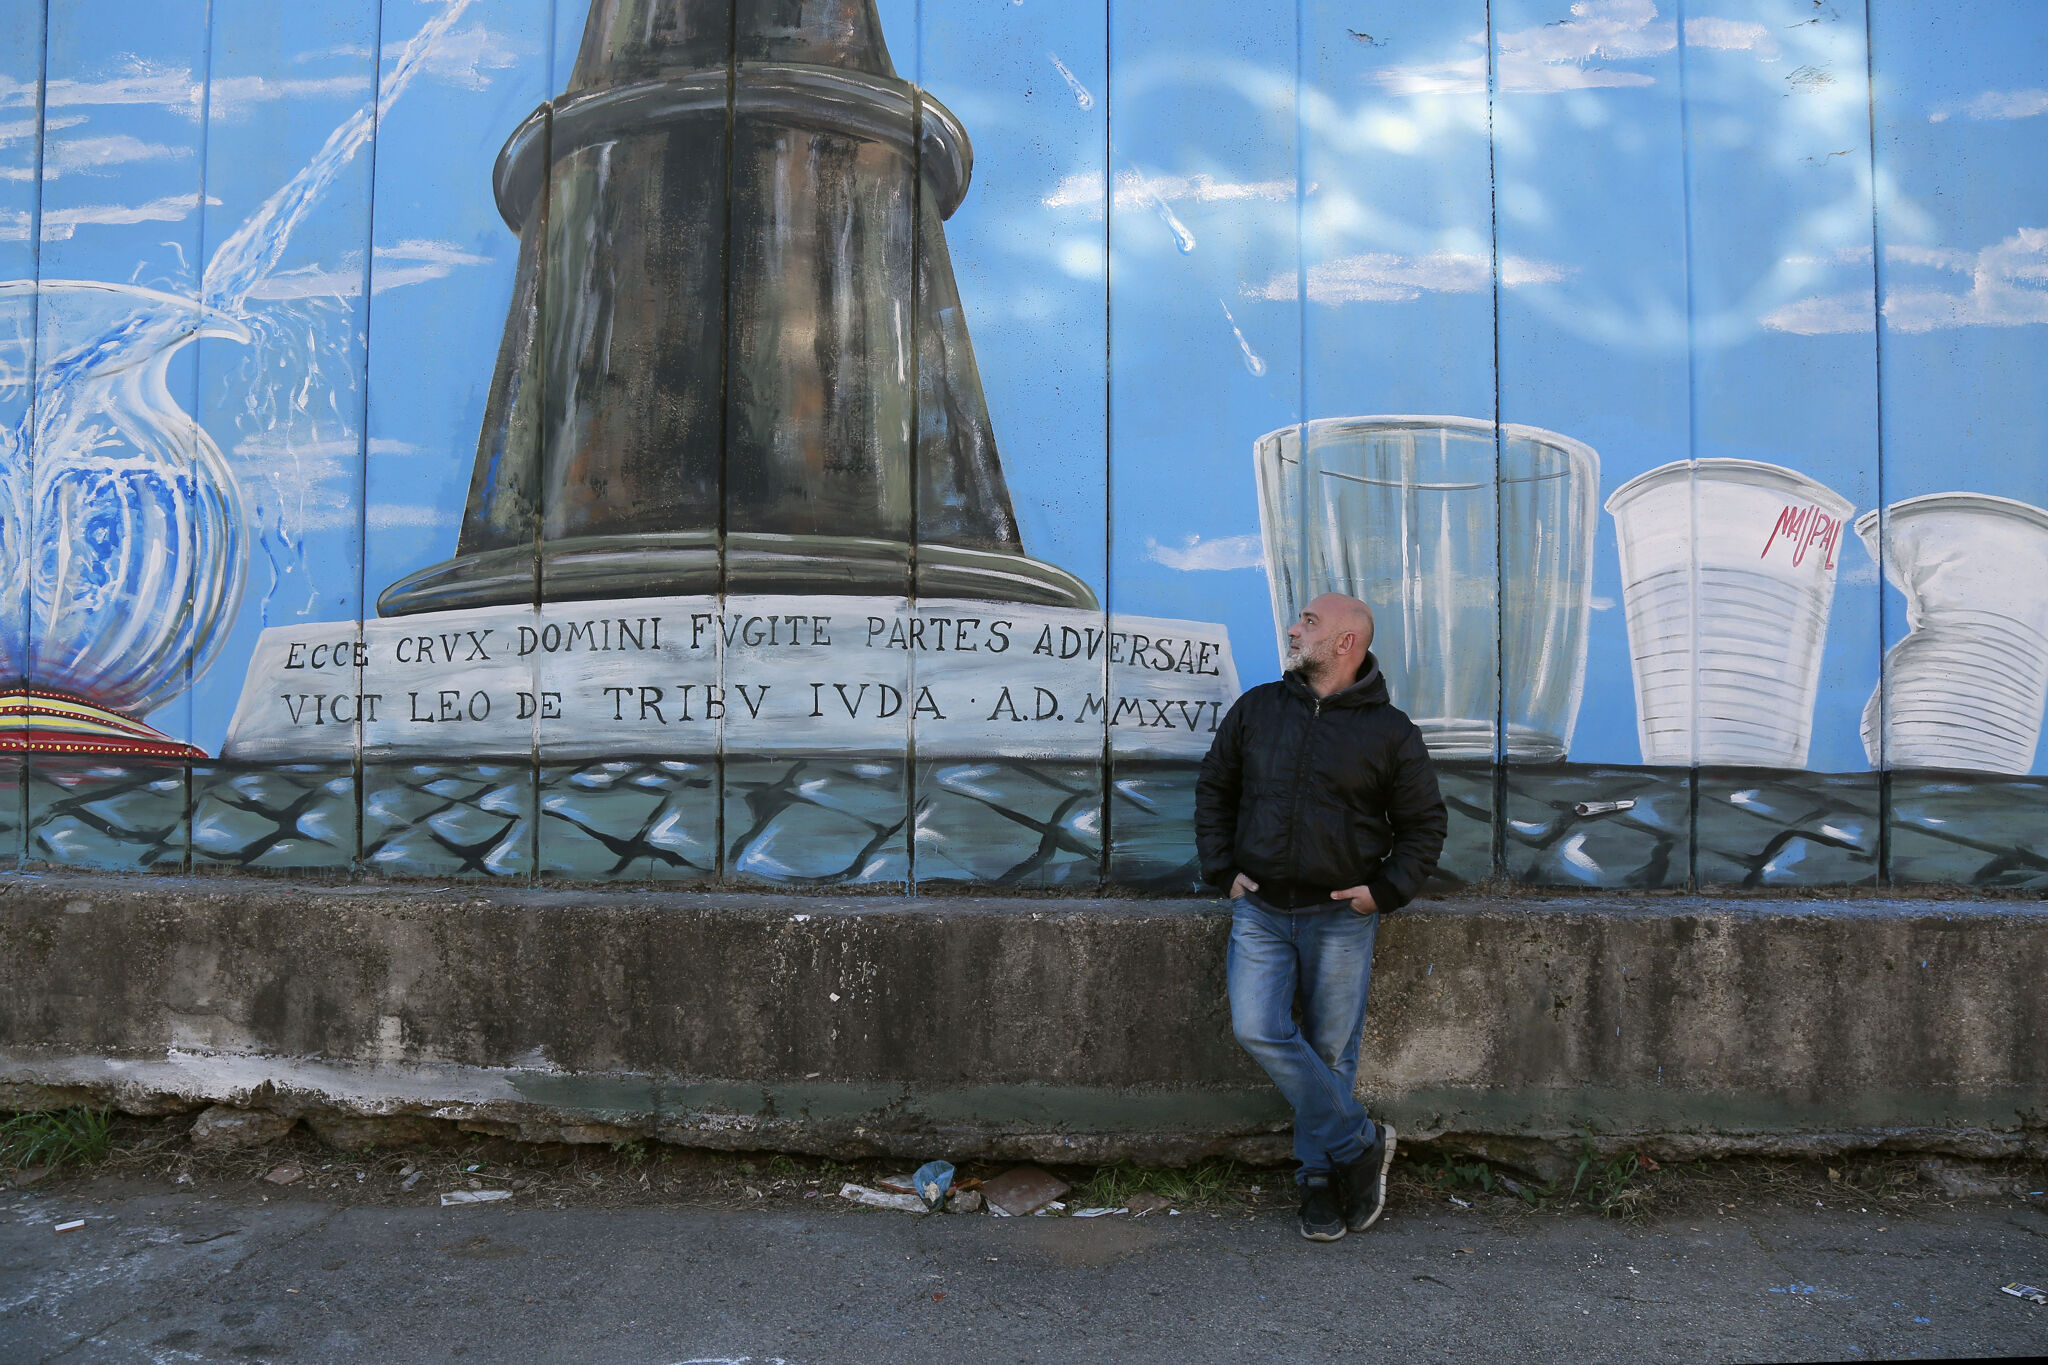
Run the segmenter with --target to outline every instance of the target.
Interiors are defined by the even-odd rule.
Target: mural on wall
[[[1511,761],[1556,762],[1569,753],[1583,686],[1599,461],[1592,449],[1553,432],[1464,418],[1410,416],[1317,420],[1264,435],[1257,446],[1262,531],[1276,628],[1282,635],[1313,597],[1334,590],[1367,600],[1377,611],[1375,651],[1390,684],[1438,759],[1493,759],[1499,744]],[[1494,686],[1504,656],[1515,661],[1496,717]]]
[[[2,275],[12,337],[0,376],[1,752],[19,755],[7,836],[29,861],[443,875],[1188,888],[1191,773],[1239,686],[1271,676],[1300,603],[1333,588],[1374,603],[1381,665],[1442,764],[1455,818],[1445,876],[1613,886],[1838,884],[1882,878],[2048,886],[2039,739],[2048,685],[2048,481],[2038,460],[2043,176],[2007,127],[2044,111],[1951,88],[2029,21],[2018,8],[1957,36],[1918,3],[1820,15],[1788,0],[1739,0],[1681,23],[1646,0],[1454,5],[1359,41],[1320,0],[1172,28],[1083,4],[394,1],[363,0],[212,17],[221,52],[195,74],[208,9],[167,7],[116,43],[55,0],[5,54]],[[1974,415],[2011,437],[1919,473],[1961,363]],[[123,206],[77,196],[144,169],[197,187]],[[1997,189],[1925,203],[1971,154],[2001,168]],[[1917,343],[1959,328],[1986,338],[1963,363]],[[1873,146],[1865,71],[1892,69]],[[1954,231],[2006,243],[1974,254],[1931,240]],[[306,111],[290,129],[250,119],[264,105]],[[1920,270],[1974,281],[1944,294]]]
[[[1790,469],[1748,461],[1705,460],[1667,465],[1643,474],[1615,491],[1606,504],[1617,526],[1644,762],[1802,769],[1807,764],[1822,652],[1835,590],[1840,542],[1850,504],[1832,491]]]
[[[858,755],[1099,759],[1105,725],[1131,726],[1143,755],[1198,759],[1237,686],[1226,635],[1202,623],[1123,618],[1106,631],[1094,592],[1071,573],[1025,555],[945,246],[944,225],[968,190],[969,136],[948,110],[895,75],[871,4],[821,4],[797,23],[778,5],[742,7],[728,35],[722,6],[680,6],[693,24],[653,42],[624,0],[596,0],[567,93],[515,130],[494,172],[500,213],[521,238],[522,259],[455,556],[386,588],[359,642],[285,626],[260,641],[223,755],[237,760],[344,758],[357,744],[380,757],[599,758],[645,753]],[[727,52],[750,54],[733,79],[728,130]]]
[[[1913,498],[1858,518],[1854,528],[1906,599],[1909,634],[1886,654],[1885,685],[1875,690],[1861,717],[1864,747],[1874,765],[1889,761],[1896,767],[2025,774],[2035,761],[2048,694],[2048,511],[2010,499],[1967,493],[1942,493]]]

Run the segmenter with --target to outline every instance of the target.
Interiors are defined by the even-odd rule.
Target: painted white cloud
[[[420,66],[420,74],[474,90],[485,89],[491,82],[489,72],[511,68],[526,54],[523,49],[479,23],[460,29],[451,29],[434,44]],[[369,48],[355,45],[301,54],[293,60],[300,63],[337,57],[367,60]],[[384,56],[387,63],[401,56],[407,44],[401,40],[385,43]]]
[[[1372,252],[1338,258],[1311,266],[1305,275],[1309,300],[1325,304],[1411,301],[1425,292],[1472,293],[1491,288],[1491,257],[1480,253],[1438,252],[1417,256]],[[1507,288],[1559,283],[1576,273],[1572,267],[1509,255],[1501,261],[1501,284]],[[1263,286],[1246,286],[1244,294],[1278,302],[1296,299],[1299,283],[1291,272],[1273,275]]]
[[[216,118],[243,115],[262,103],[336,95],[368,98],[369,82],[362,76],[281,79],[265,76],[215,77],[210,91],[188,68],[172,68],[130,57],[117,73],[91,80],[59,79],[47,84],[47,108],[135,105],[159,106],[194,120],[209,112]],[[36,84],[0,77],[0,108],[34,107]]]
[[[1170,568],[1183,571],[1251,569],[1262,567],[1264,562],[1261,536],[1254,534],[1208,539],[1190,534],[1180,546],[1163,545],[1153,538],[1147,541],[1146,558]]]
[[[46,83],[46,107],[51,109],[78,106],[145,104],[163,106],[196,118],[201,109],[203,92],[188,68],[170,68],[129,56],[117,72],[90,81],[62,78]],[[37,83],[0,77],[0,107],[33,108],[37,97]]]
[[[0,147],[23,141],[32,141],[36,134],[36,124],[33,118],[9,120],[0,120]],[[56,117],[45,116],[45,134],[80,125],[86,121],[83,115]]]
[[[1968,271],[1974,268],[1978,254],[1953,249],[1905,244],[1893,244],[1886,248],[1887,263],[1927,267],[1952,271]],[[1863,252],[1863,260],[1869,260],[1868,249]]]
[[[81,225],[124,225],[154,221],[182,221],[198,207],[200,196],[195,194],[164,197],[137,205],[87,205],[43,210],[42,237],[45,241],[70,240]],[[27,241],[31,217],[25,210],[0,216],[0,241]],[[210,196],[206,203],[218,206],[222,201]]]
[[[314,79],[279,79],[263,76],[217,77],[213,80],[207,107],[210,118],[221,119],[245,116],[261,105],[282,101],[296,101],[320,97],[336,97],[366,101],[372,96],[371,84],[366,73]]]
[[[1768,28],[1759,23],[1708,16],[1686,19],[1685,34],[1689,46],[1707,49],[1754,52],[1762,60],[1774,60],[1781,54],[1779,44]]]
[[[419,505],[377,504],[366,509],[366,521],[370,530],[386,530],[452,527],[459,524],[460,514],[458,510]]]
[[[349,74],[319,77],[215,76],[210,91],[190,68],[169,66],[129,56],[111,73],[87,80],[65,78],[47,82],[47,109],[123,105],[154,105],[196,121],[205,114],[217,119],[241,117],[266,104],[320,97],[370,98],[372,80],[367,68]],[[488,87],[492,72],[515,66],[522,58],[521,50],[480,23],[447,32],[429,49],[418,74],[476,91]],[[36,83],[0,76],[0,108],[34,108]],[[341,48],[315,54],[301,54],[300,61],[338,57],[368,58],[367,48]],[[400,56],[407,43],[386,44],[386,60]]]
[[[381,294],[391,289],[439,280],[461,267],[488,264],[492,258],[462,250],[451,242],[410,239],[376,250],[372,283],[373,293]],[[275,272],[257,284],[247,295],[252,299],[269,300],[360,297],[364,279],[359,254],[350,254],[337,269],[314,266]]]
[[[1652,0],[1577,0],[1567,20],[1497,36],[1497,78],[1502,92],[1539,93],[1600,87],[1649,85],[1654,79],[1643,73],[1614,70],[1602,64],[1657,55],[1676,46],[1675,25],[1660,18]],[[1467,40],[1481,48],[1479,55],[1442,62],[1393,67],[1375,77],[1389,92],[1406,95],[1482,94],[1486,91],[1487,69],[1483,31]]]
[[[292,535],[306,531],[348,529],[365,520],[372,530],[455,524],[460,512],[421,507],[376,505],[361,510],[356,499],[361,486],[363,445],[347,432],[325,439],[298,436],[286,428],[236,442],[231,453],[244,467],[242,482],[260,522],[276,517]],[[418,446],[395,440],[373,440],[368,443],[369,456],[417,456]]]
[[[42,176],[48,181],[70,174],[104,174],[106,168],[138,162],[189,158],[193,153],[191,147],[154,144],[126,134],[105,137],[61,138],[46,141]],[[35,177],[33,165],[0,167],[0,180],[29,181]]]
[[[1576,0],[1566,19],[1497,36],[1497,80],[1504,93],[1547,93],[1594,88],[1647,86],[1655,82],[1647,73],[1615,69],[1611,64],[1654,57],[1674,50],[1678,39],[1675,21],[1662,17],[1653,0]],[[1397,95],[1484,94],[1487,84],[1483,31],[1467,39],[1482,50],[1478,55],[1437,62],[1392,67],[1374,77],[1384,88]],[[1687,19],[1686,38],[1692,47],[1753,52],[1762,60],[1776,60],[1779,44],[1761,23],[1708,16]]]
[[[1969,275],[1968,291],[1928,288],[1894,275],[1882,309],[1888,327],[1901,332],[1918,333],[1974,326],[2015,326],[2048,323],[2048,228],[2023,228],[2002,241],[1970,254],[1937,247],[1897,246],[1887,248],[1887,263]],[[1760,320],[1766,328],[1803,335],[1870,332],[1875,326],[1872,291],[1865,289],[1802,298],[1766,313]],[[1868,266],[1868,249],[1861,251],[1861,262]]]
[[[1959,113],[1976,121],[2007,121],[2038,116],[2048,112],[2048,90],[2027,89],[2014,91],[1985,91],[1964,105],[1937,108],[1929,114],[1929,122],[1943,122]]]
[[[232,453],[239,458],[262,461],[296,457],[321,461],[355,457],[360,451],[360,442],[351,436],[325,440],[293,441],[283,436],[248,437],[233,446]],[[420,453],[420,447],[411,443],[387,439],[374,439],[368,443],[368,454],[375,456],[408,456]]]
[[[1296,181],[1291,178],[1241,182],[1216,180],[1213,176],[1143,175],[1127,170],[1116,175],[1115,207],[1120,210],[1150,210],[1155,197],[1170,203],[1185,202],[1208,203],[1247,201],[1287,202],[1295,196]],[[1041,202],[1048,208],[1090,207],[1099,211],[1104,195],[1103,176],[1090,172],[1065,176]]]
[[[1945,270],[1966,272],[1973,269],[1980,253],[1956,249],[1912,244],[1890,244],[1885,251],[1888,264],[1928,267]],[[1870,265],[1873,249],[1867,244],[1841,247],[1818,255],[1804,254],[1785,257],[1785,264],[1812,267],[1817,266]]]
[[[492,82],[489,72],[513,68],[523,55],[520,49],[478,22],[466,28],[452,29],[439,39],[429,51],[421,68],[421,75],[473,90],[482,90]],[[397,58],[406,47],[402,41],[386,44],[386,61]]]
[[[1769,329],[1803,335],[1820,335],[1872,331],[1874,327],[1874,293],[1869,289],[1835,294],[1809,296],[1769,311],[1760,318],[1762,325]]]

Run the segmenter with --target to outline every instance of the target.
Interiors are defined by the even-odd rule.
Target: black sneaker
[[[1396,1132],[1391,1124],[1379,1123],[1379,1141],[1340,1172],[1344,1196],[1344,1218],[1347,1229],[1352,1232],[1363,1232],[1379,1219],[1385,1208],[1387,1178],[1395,1150]]]
[[[1302,1235],[1309,1240],[1328,1242],[1342,1239],[1347,1233],[1346,1220],[1340,1208],[1336,1192],[1328,1183],[1304,1185],[1299,1215],[1299,1224]]]

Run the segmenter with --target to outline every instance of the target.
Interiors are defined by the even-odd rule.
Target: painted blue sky
[[[1113,610],[1227,623],[1247,684],[1277,671],[1252,472],[1253,440],[1305,417],[1440,413],[1534,424],[1584,441],[1600,453],[1603,497],[1635,474],[1688,455],[1749,457],[1802,470],[1857,506],[1961,487],[2048,506],[2048,403],[2037,377],[2048,370],[2048,26],[2027,0],[1968,7],[1806,0],[1712,0],[1679,8],[1646,0],[1461,0],[1367,19],[1355,3],[1096,5],[1043,0],[887,0],[879,6],[896,66],[953,109],[974,139],[974,186],[946,230],[1027,549],[1089,579]],[[262,319],[253,345],[206,340],[181,352],[172,388],[237,466],[260,530],[242,614],[216,666],[154,723],[214,749],[261,626],[349,618],[392,581],[451,553],[517,248],[490,200],[490,165],[513,126],[564,83],[583,15],[570,0],[474,0],[301,226],[252,303]],[[371,95],[377,43],[390,59],[444,4],[417,0],[213,0],[210,36],[201,0],[102,0],[49,7],[47,136],[35,200],[38,15],[21,5],[0,25],[0,277],[122,281],[189,295],[202,262]],[[1840,772],[1868,767],[1856,725],[1904,612],[1860,544],[1844,548],[1809,766]],[[1587,680],[1573,759],[1631,764],[1640,758],[1613,522],[1601,515]]]

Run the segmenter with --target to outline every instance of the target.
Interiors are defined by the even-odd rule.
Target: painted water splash
[[[1094,97],[1067,66],[1061,60],[1056,53],[1048,52],[1048,57],[1069,86],[1075,97],[1079,108],[1084,111],[1092,110],[1094,104]]]
[[[1190,254],[1196,249],[1196,239],[1192,233],[1173,211],[1165,199],[1156,192],[1142,172],[1133,167],[1130,172],[1141,194],[1151,200],[1162,220],[1172,233],[1177,249],[1183,254]]]
[[[96,281],[0,281],[0,296],[33,299],[51,355],[34,377],[22,419],[0,430],[0,556],[32,570],[0,584],[0,669],[9,677],[77,696],[112,711],[140,718],[186,688],[212,660],[239,605],[246,570],[245,513],[241,491],[217,444],[169,393],[165,373],[178,348],[205,336],[252,342],[259,320],[246,309],[251,292],[279,264],[293,231],[373,133],[381,116],[410,83],[435,45],[474,0],[451,0],[406,46],[379,84],[376,98],[342,123],[303,170],[262,204],[207,262],[196,297]]]
[[[1263,377],[1267,370],[1266,362],[1253,350],[1224,300],[1218,299],[1219,304],[1222,308],[1241,351],[1246,368],[1254,377]]]
[[[349,498],[360,493],[360,484],[336,487],[336,451],[351,459],[357,451],[354,405],[344,414],[341,397],[353,391],[358,378],[350,365],[326,366],[326,358],[341,355],[354,337],[351,316],[344,301],[314,296],[280,303],[251,317],[253,339],[241,352],[241,364],[220,379],[224,392],[242,396],[234,422],[239,439],[228,452],[247,499],[245,519],[269,571],[257,612],[267,626],[280,594],[293,587],[292,615],[310,618],[324,596],[350,594],[355,584],[326,585],[308,570],[306,532],[344,516],[353,521]],[[287,387],[269,381],[278,373],[298,375],[298,382]]]

